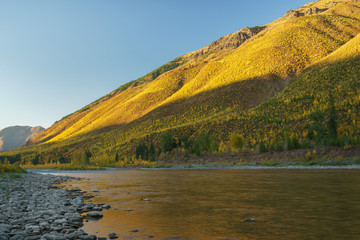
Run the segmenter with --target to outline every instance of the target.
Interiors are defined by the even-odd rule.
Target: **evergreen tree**
[[[82,151],[81,158],[81,164],[84,166],[88,165],[89,161],[88,157],[85,151],[83,153]]]
[[[334,98],[331,92],[330,91],[329,98],[329,115],[328,128],[330,139],[335,142],[338,136],[337,133],[337,118],[336,109],[335,105]]]
[[[151,142],[149,149],[149,156],[151,161],[155,161],[156,159],[155,154],[156,156],[156,150],[154,144]]]
[[[142,142],[139,142],[136,148],[136,155],[135,153],[137,159],[141,158],[143,160],[148,160],[148,148],[146,144]]]
[[[173,149],[177,147],[176,140],[172,135],[171,133],[163,133],[161,137],[161,144],[164,151],[165,152],[169,152],[173,150]]]

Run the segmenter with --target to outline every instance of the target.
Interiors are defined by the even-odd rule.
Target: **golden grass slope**
[[[173,111],[166,111],[167,107],[177,103],[188,102],[183,106],[189,106],[188,99],[196,107],[184,114],[182,121],[163,124],[157,131],[181,124],[187,124],[224,110],[225,106],[238,108],[244,110],[254,106],[251,102],[258,104],[267,99],[262,98],[266,89],[258,91],[251,95],[252,100],[243,98],[235,104],[231,104],[231,98],[224,97],[226,103],[220,105],[218,109],[212,110],[216,105],[216,97],[222,97],[228,91],[217,89],[223,89],[227,86],[232,86],[229,96],[242,95],[246,96],[244,90],[249,89],[236,83],[260,80],[260,84],[267,80],[282,79],[293,79],[305,68],[319,61],[333,52],[349,41],[360,32],[360,3],[352,1],[318,1],[298,9],[299,14],[292,14],[270,24],[256,36],[260,29],[246,29],[239,33],[230,35],[207,47],[180,57],[180,64],[176,68],[165,71],[154,79],[148,76],[149,81],[133,82],[131,86],[123,89],[58,122],[34,139],[32,143],[61,141],[85,134],[90,133],[95,130],[121,128],[132,122],[137,121],[147,114],[158,111],[157,118],[172,118]],[[315,7],[322,8],[321,12],[309,13],[308,9]],[[282,88],[268,86],[270,91],[281,91],[285,85],[281,84]],[[213,101],[204,101],[206,93],[211,93]],[[141,132],[138,128],[135,132]]]

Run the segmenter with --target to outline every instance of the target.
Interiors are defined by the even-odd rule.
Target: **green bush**
[[[201,133],[199,136],[198,140],[199,146],[201,152],[214,152],[218,151],[218,146],[217,139],[215,135],[211,135],[207,133]]]
[[[233,133],[232,133],[230,137],[230,145],[231,149],[236,151],[237,150],[241,149],[243,147],[244,143],[244,142],[241,136],[237,134]]]
[[[264,142],[261,142],[259,146],[259,149],[260,153],[264,153],[268,151],[268,150]]]
[[[285,151],[284,150],[284,143],[282,142],[277,142],[275,146],[275,150],[279,152]]]
[[[173,149],[177,147],[176,140],[172,135],[171,133],[165,133],[161,135],[161,143],[164,153],[172,151]]]
[[[18,166],[19,165],[4,164],[0,164],[0,173],[25,173],[26,171]]]

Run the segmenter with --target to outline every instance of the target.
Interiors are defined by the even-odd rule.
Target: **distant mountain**
[[[39,126],[35,127],[25,126],[13,126],[2,129],[0,132],[0,151],[8,151],[22,146],[32,138],[44,130],[46,130],[44,128]]]
[[[195,143],[204,132],[216,137],[216,144],[212,144],[213,151],[206,148],[202,151],[223,152],[230,151],[230,136],[237,133],[243,140],[244,148],[248,151],[272,151],[301,146],[307,148],[331,144],[348,145],[360,143],[360,42],[360,0],[319,0],[287,12],[283,17],[263,26],[247,27],[219,39],[207,46],[181,56],[138,79],[125,84],[107,95],[73,113],[68,115],[29,141],[25,147],[3,154],[8,156],[20,154],[23,160],[44,163],[57,160],[62,163],[78,161],[80,158],[95,164],[111,164],[122,158],[126,165],[139,149],[153,145],[152,151],[160,158],[164,155],[164,148],[161,144],[163,133],[171,133],[175,139],[171,146],[178,144],[178,155],[186,155],[188,150],[194,155],[202,142]],[[210,140],[203,136],[203,142],[210,145]]]

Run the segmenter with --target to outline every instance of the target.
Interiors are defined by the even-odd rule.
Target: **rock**
[[[8,219],[9,218],[5,215],[1,213],[0,214],[0,220],[3,221],[7,221]]]
[[[87,214],[86,216],[90,218],[96,218],[94,219],[102,218],[103,216],[102,212],[98,211],[92,211],[88,213]]]
[[[140,231],[138,229],[134,229],[136,230],[132,230],[128,232],[132,232],[135,233]]]
[[[133,211],[133,209],[125,209],[124,211],[131,212],[129,211]]]
[[[91,210],[94,211],[101,211],[104,209],[98,206],[96,207],[95,207]]]
[[[256,219],[252,218],[251,218],[247,218],[243,220],[246,222],[253,222],[251,223],[256,222]]]
[[[70,201],[71,205],[80,205],[84,203],[84,201],[81,197],[77,197],[75,198]]]
[[[63,225],[67,223],[67,220],[64,218],[59,219],[55,220],[53,224],[59,225]]]
[[[0,240],[9,240],[10,239],[9,235],[8,235],[4,233],[0,233]]]
[[[140,200],[145,201],[151,201],[151,200],[147,198],[143,198]]]
[[[84,212],[88,212],[93,210],[94,208],[98,208],[98,205],[95,203],[90,202],[88,203],[83,206],[82,206],[81,210]],[[102,210],[101,207],[100,209]]]
[[[98,240],[107,240],[107,238],[105,237],[98,237]]]
[[[25,236],[25,235],[26,234],[22,235],[18,234],[20,235],[14,235],[14,236],[9,239],[11,240],[24,240]]]
[[[46,234],[41,237],[41,240],[64,240],[68,239],[64,236],[58,233],[48,233],[50,234]]]
[[[99,205],[104,209],[110,209],[111,207],[111,205],[106,203],[103,203]]]
[[[83,233],[79,231],[74,231],[74,232],[66,234],[65,233],[65,238],[68,239],[75,239],[82,235]]]
[[[118,238],[116,233],[112,232],[108,234],[109,239],[114,239]]]
[[[26,225],[25,227],[25,231],[26,235],[31,236],[35,235],[39,235],[41,233],[40,231],[40,227],[36,225]]]
[[[6,233],[10,232],[11,226],[12,225],[6,224],[0,224],[0,234],[1,232]]]
[[[97,239],[96,235],[82,235],[78,237],[78,239],[85,240],[96,240]]]
[[[99,190],[95,189],[89,191],[94,193],[96,192],[99,192]]]
[[[37,240],[41,239],[41,235],[36,235],[34,236],[27,236],[23,239],[26,240]]]
[[[44,217],[49,216],[49,217],[54,215],[57,213],[53,210],[45,210],[47,211],[42,211],[40,212],[40,216]]]

